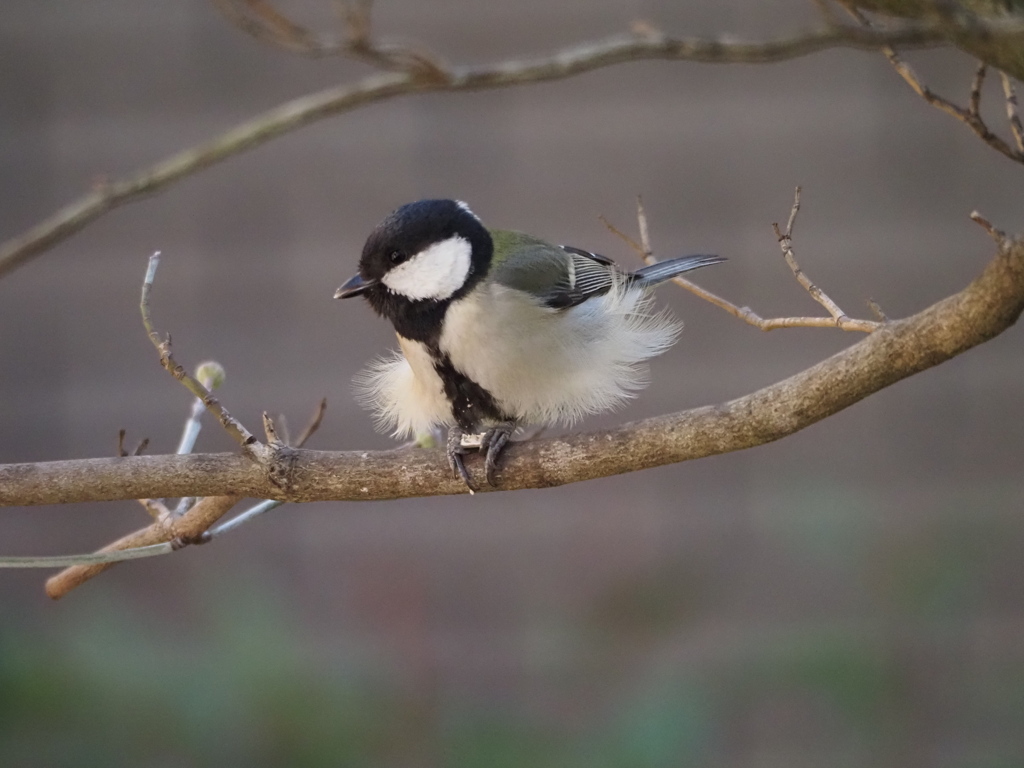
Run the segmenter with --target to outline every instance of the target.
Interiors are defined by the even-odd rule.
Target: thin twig
[[[108,564],[129,560],[163,555],[171,553],[175,549],[169,541],[157,544],[110,552],[93,553],[62,556],[42,556],[38,557],[28,556],[23,557],[11,556],[0,557],[0,568],[61,568],[73,566],[84,566]]]
[[[280,436],[282,444],[288,446],[292,445],[287,417],[284,413],[280,413],[277,415],[276,422],[277,430]]]
[[[154,521],[158,523],[163,523],[166,519],[172,515],[171,510],[161,501],[157,499],[142,498],[137,500]]]
[[[829,296],[811,281],[798,264],[792,248],[792,232],[796,217],[800,207],[800,198],[801,188],[797,186],[795,192],[793,204],[785,232],[780,232],[778,224],[773,222],[772,227],[780,245],[784,258],[797,280],[817,302],[823,306],[836,321],[837,327],[850,319]]]
[[[137,500],[152,518],[155,521],[161,521],[167,517],[169,510],[161,501],[154,499],[142,498]],[[142,455],[149,443],[149,439],[145,438],[139,442],[131,454],[124,448],[124,441],[126,434],[126,430],[122,428],[118,432],[117,455],[122,458],[132,455],[137,456]],[[42,562],[49,558],[30,558],[31,560]],[[75,563],[69,561],[61,565],[70,565]],[[25,566],[29,567],[46,567],[44,566]]]
[[[1005,99],[1007,116],[1010,124],[1011,130],[1019,151],[1024,154],[1024,127],[1021,122],[1018,112],[1018,104],[1016,95],[1011,81],[1009,77],[1006,73],[1001,71],[1000,75]]]
[[[451,73],[438,57],[429,52],[408,47],[374,41],[372,33],[372,0],[335,0],[339,16],[346,31],[346,42],[342,50],[349,55],[386,70],[404,72],[418,79],[440,83],[445,83],[450,79]]]
[[[235,517],[207,531],[201,535],[196,543],[206,543],[247,523],[259,516],[280,506],[286,502],[267,499],[240,513]],[[308,439],[312,437],[318,429],[322,421],[327,405],[327,399],[323,398],[293,447],[300,448],[304,446]]]
[[[980,115],[981,90],[986,72],[985,62],[980,62],[975,74],[969,94],[968,106],[963,108],[936,93],[923,83],[911,67],[895,50],[894,44],[888,43],[879,48],[895,70],[914,91],[928,103],[968,126],[982,141],[1011,160],[1024,164],[1024,145],[1015,150],[1000,137],[992,132]],[[861,11],[851,4],[843,3],[847,12],[865,28],[875,28],[869,18]],[[971,26],[979,22],[972,16]],[[950,23],[951,19],[945,18],[944,23]]]
[[[874,299],[869,298],[867,301],[868,306],[878,319],[880,322],[885,323],[889,322],[889,319],[880,306]]]
[[[213,5],[229,21],[243,31],[258,40],[294,53],[316,57],[338,54],[344,47],[338,42],[331,42],[320,40],[313,33],[289,19],[264,0],[212,0]]]
[[[192,402],[189,415],[186,421],[179,444],[175,452],[180,455],[185,455],[192,452],[202,427],[201,418],[206,409],[203,400],[197,397]],[[195,377],[206,389],[212,391],[217,389],[223,384],[226,375],[223,366],[215,361],[207,361],[197,366]],[[194,497],[182,497],[174,510],[174,514],[180,516],[198,500]]]
[[[201,429],[201,416],[207,410],[201,398],[197,397],[193,399],[188,418],[187,419],[178,446],[174,452],[178,454],[187,454],[192,452]],[[206,382],[202,381],[203,386],[209,389],[210,385]]]
[[[968,104],[968,112],[970,116],[980,120],[980,106],[982,89],[987,72],[987,64],[984,62],[979,62],[970,90]]]
[[[197,543],[207,543],[225,534],[286,503],[282,501],[268,499],[258,503],[229,520],[203,533]]]
[[[738,42],[733,40],[677,38],[662,34],[621,36],[564,49],[545,58],[533,60],[510,60],[483,66],[450,68],[450,77],[444,81],[414,76],[407,72],[392,72],[300,97],[242,123],[207,142],[179,152],[126,179],[105,182],[25,232],[0,244],[0,277],[67,238],[114,208],[144,198],[190,175],[317,120],[404,95],[433,91],[485,90],[562,79],[625,62],[645,60],[696,61],[707,63],[765,63],[787,60],[838,47],[876,51],[880,46],[929,47],[949,45],[949,22],[924,21],[882,30],[835,25],[774,40],[758,42]],[[982,22],[959,31],[996,40],[1018,33],[1022,25],[1016,22]]]
[[[769,331],[784,328],[810,327],[815,328],[838,328],[842,330],[870,333],[880,327],[881,323],[850,318],[840,312],[842,319],[831,317],[802,317],[764,318],[748,307],[740,307],[681,276],[676,276],[673,282],[702,299],[722,309],[737,318],[763,331]],[[608,229],[633,249],[645,263],[652,264],[656,261],[651,252],[647,218],[641,201],[638,197],[637,218],[642,242],[638,243],[612,224],[603,216],[599,217]],[[799,201],[797,192],[796,204],[791,212],[788,227],[791,234]],[[795,271],[798,281],[802,278],[814,287],[798,267]]]
[[[327,406],[327,399],[323,397],[315,410],[310,420],[299,436],[294,446],[301,447],[317,432],[322,422]]]
[[[232,417],[207,388],[194,378],[180,365],[173,358],[171,350],[171,337],[162,340],[152,325],[149,304],[149,297],[160,258],[160,252],[156,251],[150,258],[141,293],[140,309],[144,326],[148,336],[159,353],[161,365],[176,379],[182,383],[191,393],[201,400],[206,409],[214,415],[228,434],[244,449],[253,450],[258,444],[257,440],[242,424]]]
[[[192,452],[201,429],[201,416],[206,410],[203,400],[196,396],[192,402],[189,415],[186,421],[180,441],[175,453],[181,455],[188,454]],[[180,498],[174,510],[174,515],[179,516],[196,503],[197,498],[188,496]],[[207,381],[202,382],[205,387],[211,388]]]
[[[975,210],[970,214],[970,218],[984,229],[1000,248],[1005,248],[1008,242],[1006,233],[994,227],[992,223],[979,212]]]
[[[641,255],[645,262],[650,262],[653,258],[653,249],[650,238],[649,231],[648,222],[645,209],[642,201],[642,197],[637,195],[637,210],[638,226],[641,239],[640,244],[640,249]]]
[[[122,552],[152,545],[168,542],[173,550],[193,540],[210,527],[241,500],[241,496],[207,496],[181,517],[169,521],[166,525],[154,524],[121,538],[103,548],[100,553]],[[46,581],[46,593],[55,600],[114,565],[116,561],[99,564],[72,565]]]
[[[262,421],[264,428],[267,444],[271,446],[280,446],[284,444],[278,436],[274,422],[267,412],[263,412],[262,417]]]

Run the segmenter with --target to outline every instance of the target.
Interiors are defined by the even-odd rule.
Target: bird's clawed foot
[[[462,429],[456,426],[449,429],[448,433],[446,451],[448,462],[454,476],[463,480],[472,493],[477,490],[470,478],[464,462],[463,456],[469,452],[470,448],[463,445],[463,438],[467,435]]]
[[[489,485],[496,487],[495,474],[499,458],[515,430],[517,426],[511,422],[504,422],[488,429],[479,435],[473,435],[456,426],[449,429],[447,443],[447,458],[454,476],[463,480],[472,493],[478,490],[471,480],[463,458],[470,450],[476,449],[485,455],[485,476]]]
[[[505,422],[487,430],[482,434],[479,451],[486,453],[485,464],[485,476],[489,485],[496,487],[494,475],[497,465],[497,461],[516,428],[515,423]]]

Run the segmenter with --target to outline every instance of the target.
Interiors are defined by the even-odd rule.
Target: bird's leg
[[[488,484],[494,487],[496,483],[494,477],[498,459],[516,429],[516,423],[509,421],[497,425],[485,431],[481,438],[479,451],[486,454],[485,465],[485,473]]]
[[[463,457],[470,449],[463,445],[463,438],[466,434],[459,426],[451,426],[448,432],[446,451],[449,465],[455,477],[463,480],[472,493],[476,491],[464,463]]]

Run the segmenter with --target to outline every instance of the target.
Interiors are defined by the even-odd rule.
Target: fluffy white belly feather
[[[435,426],[454,424],[451,407],[443,391],[443,383],[434,368],[432,359],[424,344],[398,336],[401,351],[375,361],[355,378],[357,401],[375,413],[377,428],[381,431],[390,431],[396,437],[409,437],[427,432]]]
[[[529,424],[572,423],[585,415],[615,408],[647,384],[647,368],[642,362],[672,345],[681,327],[664,313],[652,314],[650,298],[641,291],[618,288],[565,310],[551,310],[528,294],[491,283],[449,307],[440,346],[458,369],[491,393],[504,411]]]
[[[682,327],[664,312],[652,313],[650,297],[640,290],[619,287],[566,310],[550,310],[530,295],[491,283],[448,307],[440,347],[457,369],[491,393],[503,411],[525,424],[571,424],[586,415],[613,409],[648,384],[646,360],[666,350],[675,340]],[[398,337],[403,354],[376,361],[357,380],[361,401],[377,413],[378,425],[401,437],[455,422],[429,353],[422,344]]]

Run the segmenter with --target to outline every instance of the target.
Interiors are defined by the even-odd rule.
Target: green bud
[[[428,431],[421,433],[417,433],[415,440],[417,447],[425,449],[429,449],[437,446],[437,442],[432,432]]]
[[[195,377],[210,390],[214,390],[223,385],[226,374],[225,369],[217,361],[205,361],[197,366]]]

